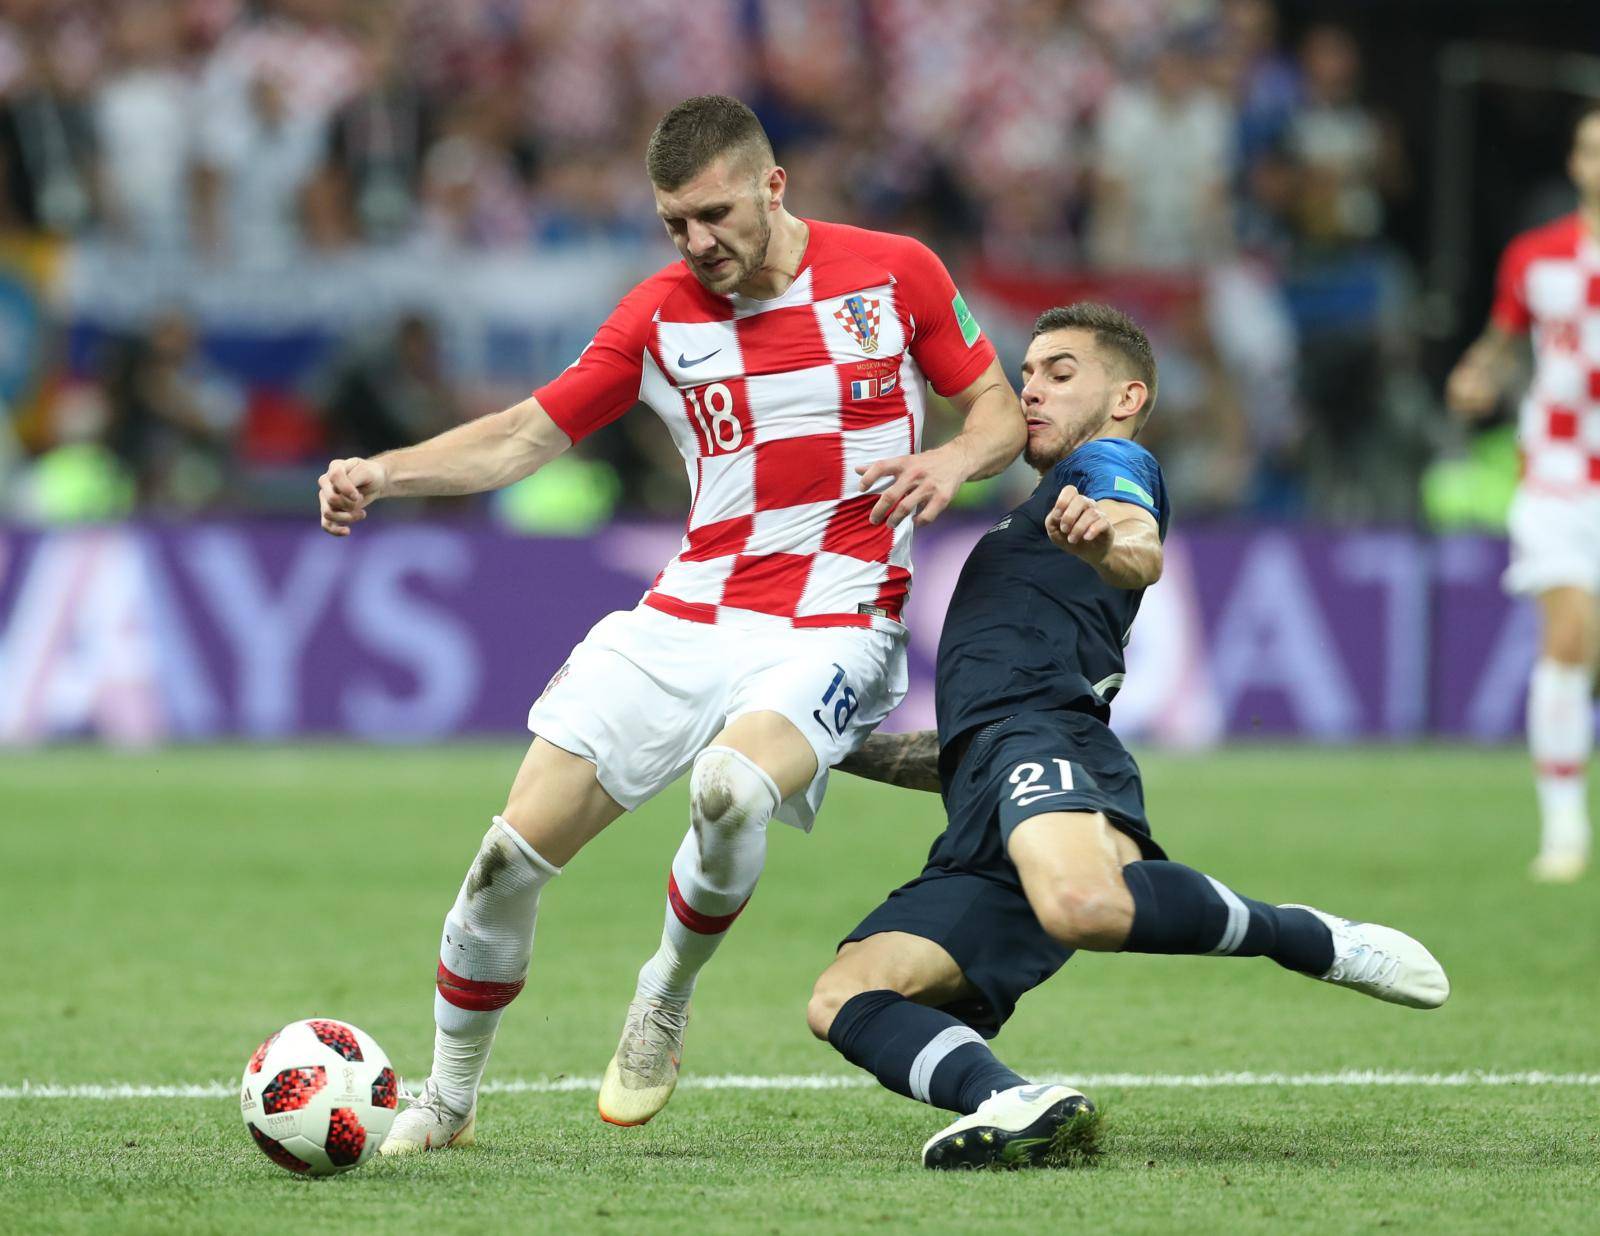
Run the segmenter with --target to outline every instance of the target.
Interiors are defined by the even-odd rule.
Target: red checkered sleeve
[[[996,359],[995,349],[976,323],[942,261],[923,244],[908,238],[901,238],[901,252],[895,255],[893,268],[897,279],[897,294],[902,295],[915,326],[909,350],[937,393],[949,397],[966,388]]]
[[[1506,248],[1499,265],[1490,319],[1493,326],[1509,334],[1523,334],[1529,329],[1532,317],[1527,301],[1525,280],[1529,261],[1528,246],[1520,236]]]
[[[574,442],[619,418],[638,401],[644,362],[659,304],[681,280],[684,270],[676,263],[635,287],[614,309],[576,361],[553,380],[533,391],[533,397],[561,430]]]

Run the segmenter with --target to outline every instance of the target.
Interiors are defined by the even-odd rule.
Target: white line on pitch
[[[1205,1074],[1146,1074],[1118,1073],[1036,1076],[1037,1082],[1064,1082],[1084,1089],[1153,1088],[1202,1089],[1240,1087],[1600,1087],[1600,1073],[1510,1072],[1472,1071],[1440,1073],[1370,1070],[1348,1070],[1325,1073],[1238,1072]],[[25,1080],[18,1085],[0,1086],[0,1101],[26,1099],[104,1100],[151,1099],[221,1099],[236,1095],[238,1086],[221,1082],[158,1085],[122,1083],[96,1084],[37,1083]],[[774,1091],[859,1089],[876,1084],[863,1074],[770,1075],[731,1075],[685,1076],[679,1084],[686,1089]],[[535,1094],[598,1090],[599,1077],[559,1077],[552,1079],[519,1079],[485,1082],[485,1094]]]

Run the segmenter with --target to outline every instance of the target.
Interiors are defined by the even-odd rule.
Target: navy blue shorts
[[[1043,930],[1028,903],[1005,847],[1011,833],[1027,817],[1052,812],[1098,812],[1136,841],[1145,859],[1165,859],[1164,850],[1151,838],[1137,765],[1108,726],[1089,714],[1061,711],[1021,714],[978,730],[943,787],[948,827],[935,841],[922,874],[889,895],[841,944],[896,930],[938,943],[956,962],[979,997],[947,1006],[945,1010],[991,1038],[1014,1011],[1018,998],[1054,974],[1073,953]]]

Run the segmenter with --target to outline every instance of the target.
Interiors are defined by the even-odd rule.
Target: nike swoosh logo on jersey
[[[677,362],[679,368],[688,368],[696,366],[705,361],[710,359],[719,353],[721,349],[719,348],[698,358],[691,360],[685,358],[684,354],[681,351]]]
[[[1051,797],[1077,793],[1077,790],[1059,790],[1033,794],[1031,796],[1015,799],[1016,804],[1020,807],[1026,807],[1035,802]]]

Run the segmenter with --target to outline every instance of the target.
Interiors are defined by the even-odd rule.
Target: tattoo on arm
[[[890,784],[938,793],[940,789],[938,766],[939,749],[936,731],[928,730],[912,733],[870,735],[860,749],[840,762],[836,767],[857,776]]]

